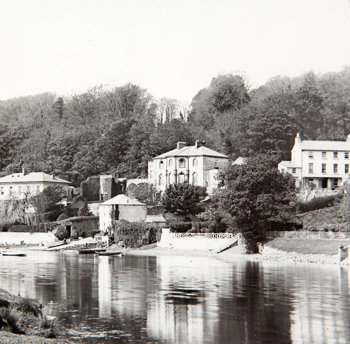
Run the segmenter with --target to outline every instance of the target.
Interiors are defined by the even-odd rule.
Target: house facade
[[[111,225],[113,220],[126,220],[131,222],[135,222],[144,221],[147,215],[147,208],[146,204],[142,203],[135,199],[129,197],[125,195],[119,195],[103,203],[99,204],[99,211],[100,231],[105,232],[110,225]]]
[[[170,151],[157,156],[148,162],[148,179],[155,187],[156,191],[164,191],[171,184],[187,183],[200,186],[206,187],[209,194],[217,187],[216,177],[219,171],[225,167],[228,163],[228,157],[225,155],[200,145],[197,140],[195,146],[188,146],[183,142],[178,142],[176,149]]]
[[[281,161],[277,167],[281,172],[290,173],[296,180],[297,186],[305,186],[313,182],[316,188],[329,189],[334,189],[350,179],[350,136],[349,134],[346,141],[329,141],[307,140],[302,140],[299,134],[297,134],[294,145],[291,152],[291,161]]]
[[[62,188],[65,197],[68,197],[68,191],[70,182],[42,172],[33,172],[26,174],[25,170],[23,170],[22,173],[16,173],[0,178],[0,201],[5,200],[14,199],[23,199],[26,197],[30,197],[37,194],[41,192],[46,188],[50,186],[58,186]]]

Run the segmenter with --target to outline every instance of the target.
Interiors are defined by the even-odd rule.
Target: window
[[[326,165],[324,162],[322,165],[322,173],[325,174],[326,172]]]
[[[1,195],[4,195],[4,187],[1,187]]]
[[[19,186],[18,190],[19,194],[22,194],[22,186]]]
[[[173,178],[173,177],[172,173],[169,173],[169,183],[170,185],[174,183]]]
[[[160,186],[164,184],[164,181],[163,176],[161,173],[159,176],[159,184]]]
[[[11,195],[13,191],[13,187],[11,185],[9,188],[9,194]]]
[[[169,159],[168,164],[169,162],[169,167],[173,166],[172,165],[172,159]]]
[[[179,175],[179,183],[184,183],[185,181],[185,177],[184,173],[181,172]]]
[[[31,192],[31,188],[32,187],[28,186],[26,188],[27,193],[30,193]]]
[[[334,164],[333,167],[333,171],[334,173],[338,173],[338,164]]]
[[[154,178],[153,177],[153,172],[154,171],[150,170],[150,179]]]
[[[338,159],[338,152],[333,152],[333,157],[334,159]]]
[[[349,159],[349,152],[344,152],[344,157],[345,159]]]
[[[195,157],[193,160],[193,166],[196,167],[198,166],[198,161]]]
[[[349,172],[349,164],[345,164],[344,167],[344,173],[348,174]]]
[[[40,186],[37,186],[37,193],[40,193]]]
[[[325,159],[327,158],[327,152],[322,152],[322,158]]]
[[[160,161],[159,166],[160,169],[163,169],[164,164],[163,161]]]
[[[292,173],[295,174],[296,172],[296,168],[292,168]]]
[[[314,164],[313,163],[309,163],[309,173],[313,173],[313,166]]]
[[[180,160],[179,158],[179,166],[180,168],[184,168],[185,166],[185,161],[182,157]]]
[[[309,152],[309,158],[312,159],[314,158],[313,152]]]
[[[198,185],[198,174],[195,172],[194,172],[192,177],[192,181],[193,185]]]

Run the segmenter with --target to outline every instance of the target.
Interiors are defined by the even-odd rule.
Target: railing
[[[350,240],[350,232],[336,232],[316,231],[267,231],[266,234],[266,238],[305,238],[316,239],[320,238],[325,239],[342,239],[349,238]]]
[[[236,234],[228,233],[169,233],[171,234],[173,238],[198,238],[217,239],[234,239],[236,236]]]

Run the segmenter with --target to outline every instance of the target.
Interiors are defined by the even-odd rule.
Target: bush
[[[69,234],[64,225],[59,225],[55,230],[54,234],[58,240],[62,240],[67,239],[69,238]]]
[[[123,220],[117,220],[113,222],[111,228],[114,234],[114,238],[115,242],[123,241],[126,247],[135,248],[154,243],[158,240],[161,231],[159,227],[151,224],[146,224],[142,222],[130,222]]]
[[[171,232],[184,233],[191,229],[192,227],[192,223],[190,222],[173,222],[175,223],[171,223],[170,226]]]
[[[340,201],[343,196],[338,194],[337,195],[333,195],[321,197],[314,198],[309,201],[299,201],[295,203],[295,208],[298,213],[302,213],[321,209],[333,206]]]
[[[68,215],[64,213],[62,213],[62,215],[61,213],[57,219],[57,221],[61,221],[67,219],[68,217]]]

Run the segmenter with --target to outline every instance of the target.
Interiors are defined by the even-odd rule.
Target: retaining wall
[[[52,232],[46,233],[26,233],[20,232],[16,233],[6,232],[0,232],[0,244],[6,245],[7,244],[11,245],[12,244],[18,245],[23,244],[39,244],[49,242],[53,242],[57,239],[53,233]]]

